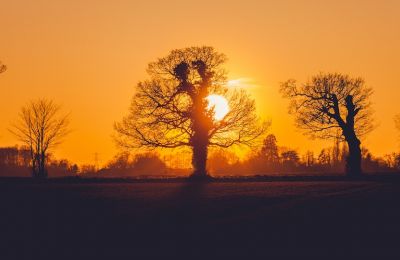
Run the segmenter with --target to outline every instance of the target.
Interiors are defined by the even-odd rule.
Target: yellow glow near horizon
[[[229,105],[227,99],[220,95],[210,95],[207,97],[208,105],[207,109],[211,110],[212,109],[214,108],[214,119],[218,121],[223,119],[229,111]]]

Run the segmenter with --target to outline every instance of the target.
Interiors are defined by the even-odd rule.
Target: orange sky
[[[301,152],[310,149],[316,151],[322,147],[332,145],[330,141],[310,141],[293,127],[293,118],[287,114],[287,101],[282,99],[278,91],[280,82],[293,77],[302,81],[319,72],[341,72],[364,77],[368,85],[375,89],[373,100],[376,118],[379,125],[366,139],[364,143],[376,156],[399,150],[399,141],[392,117],[400,111],[399,103],[400,97],[398,78],[400,74],[400,1],[310,1],[266,1],[256,0],[234,1],[176,1],[69,0],[14,0],[1,2],[0,60],[9,67],[0,77],[0,146],[14,145],[17,141],[7,130],[11,122],[15,120],[20,107],[32,98],[47,97],[63,105],[65,111],[71,112],[72,133],[56,152],[57,158],[67,158],[80,163],[93,163],[96,151],[102,163],[108,160],[118,151],[112,139],[114,121],[118,121],[126,114],[136,83],[146,77],[145,69],[148,63],[167,54],[171,49],[199,45],[211,45],[229,56],[227,67],[231,79],[242,78],[257,101],[261,115],[272,120],[271,132],[276,134],[279,144],[296,148]]]

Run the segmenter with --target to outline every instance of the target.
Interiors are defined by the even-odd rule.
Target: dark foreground
[[[25,256],[55,254],[59,256],[96,256],[157,255],[206,256],[210,258],[220,255],[244,256],[265,254],[294,255],[312,254],[317,255],[399,255],[400,227],[400,183],[377,181],[308,181],[189,183],[182,182],[170,183],[78,183],[34,183],[14,181],[0,181],[0,236],[3,250],[0,254]]]

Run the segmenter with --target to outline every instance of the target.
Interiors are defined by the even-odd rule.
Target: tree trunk
[[[192,156],[192,165],[194,170],[192,176],[192,177],[197,178],[206,178],[207,176],[206,164],[207,160],[208,148],[208,142],[207,138],[201,138],[201,136],[194,136],[192,151],[193,151]]]
[[[361,142],[357,137],[355,130],[355,117],[358,112],[354,104],[352,95],[348,95],[345,100],[346,104],[347,113],[346,120],[346,126],[343,130],[343,133],[348,144],[349,154],[347,158],[346,167],[346,174],[350,177],[356,177],[361,176],[362,172],[361,165],[361,150],[360,146]]]
[[[47,178],[46,163],[46,157],[44,153],[40,154],[39,160],[38,164],[39,164],[38,174],[38,178],[43,179]]]
[[[32,161],[32,167],[31,165],[32,169],[31,167],[32,174],[32,177],[35,178],[37,177],[37,172],[36,163],[36,159],[34,158],[30,161]]]
[[[32,177],[35,178],[40,178],[40,159],[38,154],[34,154],[32,158]]]
[[[191,110],[192,122],[192,129],[194,133],[190,141],[193,153],[192,156],[192,164],[194,170],[192,176],[193,179],[204,180],[209,178],[206,167],[208,150],[209,140],[209,132],[213,125],[212,117],[207,112],[207,103],[206,98],[208,95],[208,89],[211,84],[210,79],[211,74],[207,73],[207,68],[204,62],[199,60],[194,62],[192,64],[196,69],[202,80],[199,87],[197,89],[191,84],[192,88],[186,88],[192,90],[188,92],[193,103]]]
[[[347,158],[346,165],[346,174],[350,177],[356,177],[361,176],[362,172],[361,163],[362,156],[361,153],[360,142],[356,136],[355,135],[347,139],[346,137],[346,139],[348,146],[349,150],[349,154]]]

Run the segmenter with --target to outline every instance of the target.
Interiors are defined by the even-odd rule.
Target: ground
[[[65,255],[106,256],[146,254],[155,255],[177,254],[214,256],[227,254],[244,255],[275,254],[291,255],[308,254],[362,254],[389,255],[396,254],[400,232],[400,182],[380,181],[299,181],[229,182],[193,183],[181,181],[173,182],[141,182],[137,183],[115,182],[65,182],[61,181],[38,183],[14,180],[0,180],[0,236],[7,255],[22,254],[30,255],[55,253]]]

